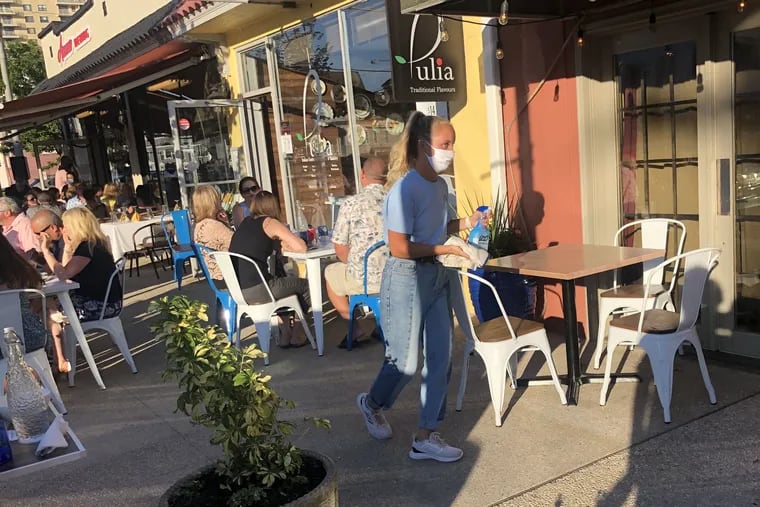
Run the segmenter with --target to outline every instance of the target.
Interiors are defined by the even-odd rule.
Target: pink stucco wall
[[[520,195],[527,231],[540,249],[555,243],[582,243],[582,235],[576,85],[574,74],[574,35],[552,69],[551,65],[559,55],[571,28],[559,21],[516,26],[508,25],[499,33],[505,53],[501,68],[505,138],[512,169],[507,168],[507,183],[510,196]],[[562,317],[560,284],[546,284],[543,293],[545,318]],[[585,289],[577,288],[578,321],[586,322]],[[527,102],[545,78],[545,84],[526,107]]]

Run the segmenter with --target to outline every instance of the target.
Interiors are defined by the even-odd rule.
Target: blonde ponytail
[[[418,156],[418,144],[420,140],[430,142],[432,130],[439,125],[449,125],[448,120],[435,116],[427,116],[418,111],[414,111],[408,119],[401,137],[393,146],[389,156],[387,180],[385,185],[388,190],[408,172],[415,162]]]

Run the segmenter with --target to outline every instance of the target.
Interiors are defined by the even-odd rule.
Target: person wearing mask
[[[85,207],[77,207],[65,212],[62,218],[63,224],[64,252],[61,260],[55,258],[51,250],[52,234],[42,230],[40,235],[43,254],[48,267],[61,280],[71,280],[79,283],[80,287],[71,291],[70,296],[81,322],[99,320],[101,313],[104,309],[104,301],[111,276],[115,270],[115,264],[106,239],[95,216]],[[122,305],[122,288],[118,277],[114,277],[103,318],[115,317],[120,313]]]
[[[448,169],[454,157],[455,132],[448,120],[413,112],[400,139],[391,150],[387,185],[390,189],[383,210],[386,241],[390,254],[383,271],[380,291],[382,326],[386,346],[384,362],[368,393],[358,394],[357,403],[370,435],[380,440],[392,437],[392,429],[381,411],[390,409],[403,388],[416,374],[419,354],[423,355],[423,371],[420,412],[417,431],[412,441],[409,457],[416,460],[430,459],[442,462],[452,462],[461,459],[463,451],[446,443],[437,430],[445,412],[447,386],[450,375],[452,346],[452,322],[447,271],[437,260],[438,255],[454,255],[469,258],[459,246],[444,245],[448,234],[456,234],[478,222],[480,212],[466,219],[450,219],[447,184],[438,175]]]
[[[364,254],[369,247],[382,240],[384,235],[382,210],[386,195],[385,186],[387,171],[387,167],[384,161],[378,158],[368,158],[363,165],[360,174],[363,190],[358,194],[347,198],[342,204],[334,226],[332,239],[339,262],[328,265],[324,273],[327,294],[336,311],[346,320],[350,320],[349,307],[349,295],[364,293]],[[388,250],[384,248],[374,252],[368,259],[367,270],[367,291],[370,295],[379,293],[380,282]],[[364,333],[354,320],[355,331],[354,336],[358,339]],[[347,337],[339,345],[340,349],[346,347]]]
[[[306,252],[307,247],[304,241],[289,230],[279,219],[280,206],[277,197],[267,191],[260,191],[253,197],[250,207],[251,215],[243,220],[233,235],[228,251],[248,257],[255,262],[275,298],[281,298],[296,295],[304,312],[311,308],[308,280],[286,275],[281,258],[282,249],[294,252]],[[245,301],[252,303],[268,299],[268,294],[256,269],[247,262],[237,262],[233,259]],[[303,346],[308,342],[305,338],[301,342],[279,343],[282,348]],[[269,257],[275,254],[274,272],[270,274]]]
[[[23,213],[20,207],[16,201],[9,197],[2,197],[0,200],[0,225],[2,225],[3,235],[16,250],[23,255],[28,255],[37,250],[38,246],[32,229],[30,220],[27,215]]]
[[[254,196],[261,189],[255,178],[246,175],[239,183],[239,190],[240,194],[244,200],[241,202],[234,205],[232,212],[233,223],[236,229],[239,227],[243,220],[251,214],[250,206]]]
[[[67,155],[64,155],[60,157],[59,167],[55,175],[55,187],[61,192],[63,192],[63,187],[67,184],[72,184],[76,182],[76,174],[74,170],[72,158]]]
[[[31,191],[24,196],[24,203],[23,207],[24,211],[28,216],[30,210],[39,206],[38,198],[35,192]],[[32,213],[33,215],[33,210]]]

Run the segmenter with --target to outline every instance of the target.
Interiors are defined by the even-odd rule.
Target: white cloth
[[[57,415],[40,441],[35,453],[39,457],[49,454],[59,448],[66,448],[69,444],[64,435],[69,431],[69,424],[64,420],[62,415]]]
[[[466,242],[458,236],[450,236],[444,244],[458,246],[471,258],[467,259],[460,256],[451,254],[437,256],[438,261],[446,267],[453,268],[459,268],[476,269],[482,267],[488,258],[488,251]]]
[[[160,217],[148,220],[142,220],[138,222],[107,222],[100,224],[101,230],[108,239],[111,247],[111,250],[114,260],[117,260],[127,252],[134,250],[132,235],[139,229],[147,224],[156,223],[160,223]],[[145,239],[151,238],[151,228],[145,228],[135,237],[135,241],[139,247]]]

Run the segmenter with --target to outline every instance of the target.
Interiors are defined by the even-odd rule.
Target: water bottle
[[[489,245],[490,233],[487,225],[481,217],[475,227],[473,227],[468,237],[468,243],[487,251]],[[476,211],[483,213],[487,213],[490,207],[486,206],[479,206]]]
[[[12,462],[13,458],[11,445],[8,437],[5,422],[0,418],[0,469],[4,465]]]
[[[8,351],[7,390],[6,394],[9,413],[20,443],[25,444],[36,443],[41,439],[49,426],[47,406],[36,373],[26,362],[23,356],[21,341],[13,327],[5,327],[4,332],[4,338]]]

